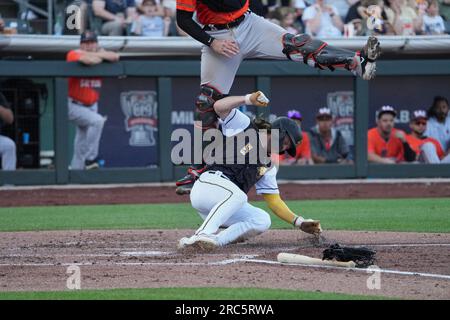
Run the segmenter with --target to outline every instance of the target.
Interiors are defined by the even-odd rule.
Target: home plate
[[[125,256],[159,256],[168,255],[172,253],[172,252],[154,251],[128,251],[126,252],[121,252],[120,255]]]

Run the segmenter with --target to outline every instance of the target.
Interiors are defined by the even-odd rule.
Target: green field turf
[[[120,205],[72,206],[55,206],[0,208],[0,231],[62,230],[111,229],[152,229],[197,228],[201,223],[200,218],[188,203],[178,204]],[[336,200],[290,201],[286,202],[293,211],[308,218],[320,219],[324,229],[337,230],[407,231],[416,232],[450,232],[450,198],[428,198],[426,199],[385,199],[363,200]],[[272,214],[272,228],[293,228]],[[263,209],[268,210],[263,202],[253,203]]]
[[[383,297],[354,295],[331,293],[270,289],[248,288],[148,288],[146,289],[126,289],[92,290],[60,291],[38,292],[0,292],[0,300],[66,300],[70,299],[79,300],[120,300],[124,299],[129,300],[346,300],[387,299]]]

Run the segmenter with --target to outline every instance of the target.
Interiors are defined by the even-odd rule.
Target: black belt
[[[245,14],[242,15],[236,19],[226,24],[209,24],[204,26],[203,29],[205,31],[214,31],[219,30],[230,29],[238,26],[245,18]]]
[[[70,98],[72,103],[83,106],[87,107],[91,107],[92,105],[93,104],[89,105],[85,104],[71,98]]]
[[[207,170],[209,171],[205,171],[212,174],[217,175],[225,179],[230,180],[229,178],[220,171],[219,171]],[[217,172],[220,172],[220,174],[217,174]]]

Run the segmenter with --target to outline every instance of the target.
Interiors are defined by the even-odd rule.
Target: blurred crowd
[[[411,163],[426,163],[431,164],[450,163],[450,115],[448,98],[441,96],[436,96],[428,110],[415,110],[411,113],[408,132],[395,128],[395,120],[397,116],[397,112],[395,108],[389,105],[381,106],[377,112],[375,126],[368,130],[367,151],[368,162],[382,164]],[[354,164],[353,154],[348,143],[340,130],[336,128],[332,113],[329,108],[320,108],[315,115],[316,124],[310,128],[302,127],[303,116],[299,110],[290,110],[287,116],[297,122],[302,129],[303,140],[297,147],[296,157],[291,157],[287,155],[276,156],[272,159],[282,165],[300,165],[334,163],[339,164]]]
[[[335,37],[345,37],[374,35],[432,35],[450,33],[450,0],[293,0],[250,0],[250,7],[252,11],[281,26],[293,34],[302,33],[307,33],[320,38]],[[167,36],[187,36],[184,32],[176,26],[176,0],[59,0],[63,2],[62,9],[69,5],[74,4],[80,8],[82,13],[82,24],[77,33],[82,33],[86,28],[93,30],[102,35],[128,35],[162,37]],[[72,31],[63,28],[61,14],[55,14],[54,34],[68,34]],[[0,33],[6,31],[11,32],[2,20],[0,14]],[[32,19],[37,17],[36,13],[27,14],[21,18]]]

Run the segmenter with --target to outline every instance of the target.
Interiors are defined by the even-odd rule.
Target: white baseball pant
[[[76,170],[81,170],[85,169],[85,160],[93,160],[98,156],[99,144],[105,120],[105,118],[98,113],[98,107],[97,102],[89,107],[80,105],[76,103],[71,99],[68,100],[68,117],[70,121],[73,121],[76,126],[76,133],[74,143],[74,151],[71,163],[71,169]]]
[[[17,158],[16,153],[16,146],[15,142],[8,137],[0,135],[0,154],[2,161],[2,170],[7,170],[11,171],[16,169]]]
[[[247,13],[243,22],[235,28],[228,30],[206,31],[213,37],[221,40],[228,39],[234,39],[238,44],[240,52],[231,58],[225,57],[216,53],[210,48],[206,46],[202,46],[201,63],[201,85],[208,84],[225,94],[229,92],[233,83],[237,71],[242,61],[248,58],[260,58],[286,60],[286,55],[282,52],[283,48],[282,39],[283,35],[287,33],[285,29],[253,13]]]
[[[216,233],[221,226],[227,228],[217,234],[217,240],[221,246],[228,244],[235,241],[243,240],[262,233],[270,228],[271,222],[269,214],[263,210],[249,204],[247,195],[232,182],[223,176],[219,170],[214,173],[208,172],[203,173],[195,183],[190,194],[191,203],[204,221],[195,234],[201,234],[212,235]]]
[[[450,163],[450,154],[443,158],[444,159],[439,159],[438,155],[437,154],[436,148],[434,144],[430,142],[425,142],[421,147],[421,153],[419,159],[422,163],[423,162],[431,164]]]

